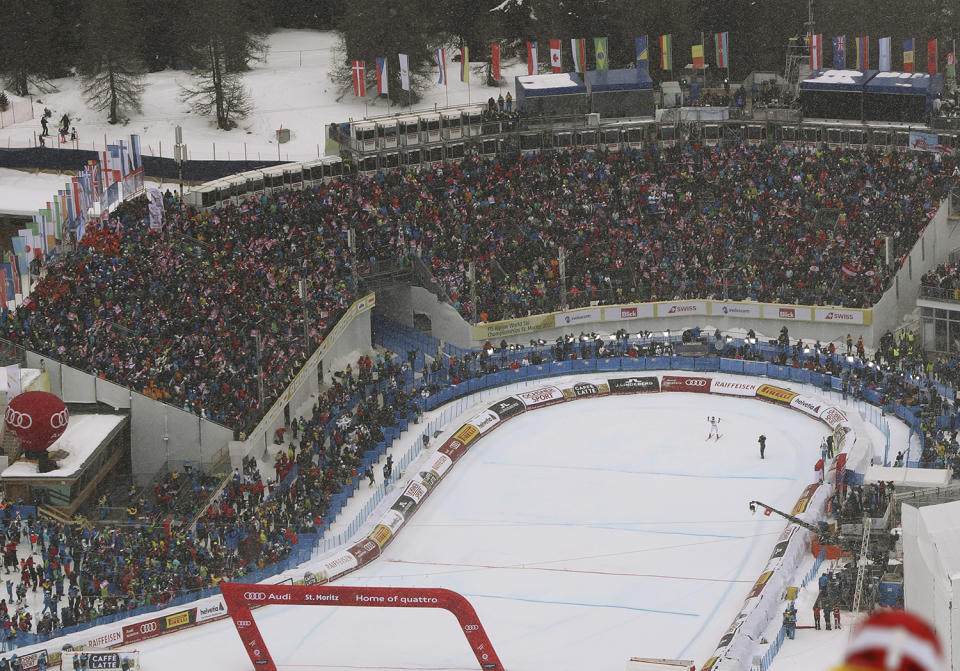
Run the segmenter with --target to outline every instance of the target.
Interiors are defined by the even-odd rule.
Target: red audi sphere
[[[5,423],[8,430],[18,438],[24,450],[28,452],[43,452],[65,432],[69,419],[68,411],[63,401],[52,393],[41,391],[29,391],[16,396],[9,402],[5,415]]]

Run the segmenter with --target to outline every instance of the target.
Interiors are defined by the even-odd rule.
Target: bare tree
[[[44,92],[54,90],[47,80],[47,73],[50,69],[50,44],[56,40],[52,30],[52,12],[49,0],[12,0],[4,3],[0,23],[0,71],[8,81],[9,89],[16,95],[29,96],[31,83],[38,89]]]

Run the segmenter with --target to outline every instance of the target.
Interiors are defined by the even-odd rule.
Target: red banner
[[[660,385],[661,391],[699,393],[710,394],[712,378],[680,376],[663,376]]]

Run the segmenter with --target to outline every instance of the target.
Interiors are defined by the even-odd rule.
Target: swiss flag
[[[550,58],[552,70],[555,73],[560,73],[562,64],[561,49],[560,39],[550,39]]]
[[[767,508],[764,511],[764,515],[769,516],[770,516],[772,512],[771,509]]]

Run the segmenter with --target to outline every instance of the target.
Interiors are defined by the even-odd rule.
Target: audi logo
[[[5,417],[6,424],[12,428],[29,429],[32,425],[32,418],[29,414],[17,411],[8,406],[6,410]]]
[[[50,424],[53,429],[60,429],[66,427],[68,422],[68,412],[66,408],[50,416]]]
[[[244,627],[242,628],[248,627],[252,625],[252,622],[248,620],[239,620],[236,624],[237,627]]]
[[[147,634],[152,633],[157,631],[159,626],[157,622],[148,622],[140,625],[140,634]]]
[[[699,387],[706,386],[707,380],[701,379],[691,380],[689,379],[685,381],[685,386],[692,386]]]
[[[247,600],[252,601],[266,600],[267,597],[266,593],[260,592],[245,592],[242,597]]]
[[[471,625],[466,625],[464,626],[464,630],[468,632],[472,631],[476,631],[479,629],[479,625],[473,624]]]

